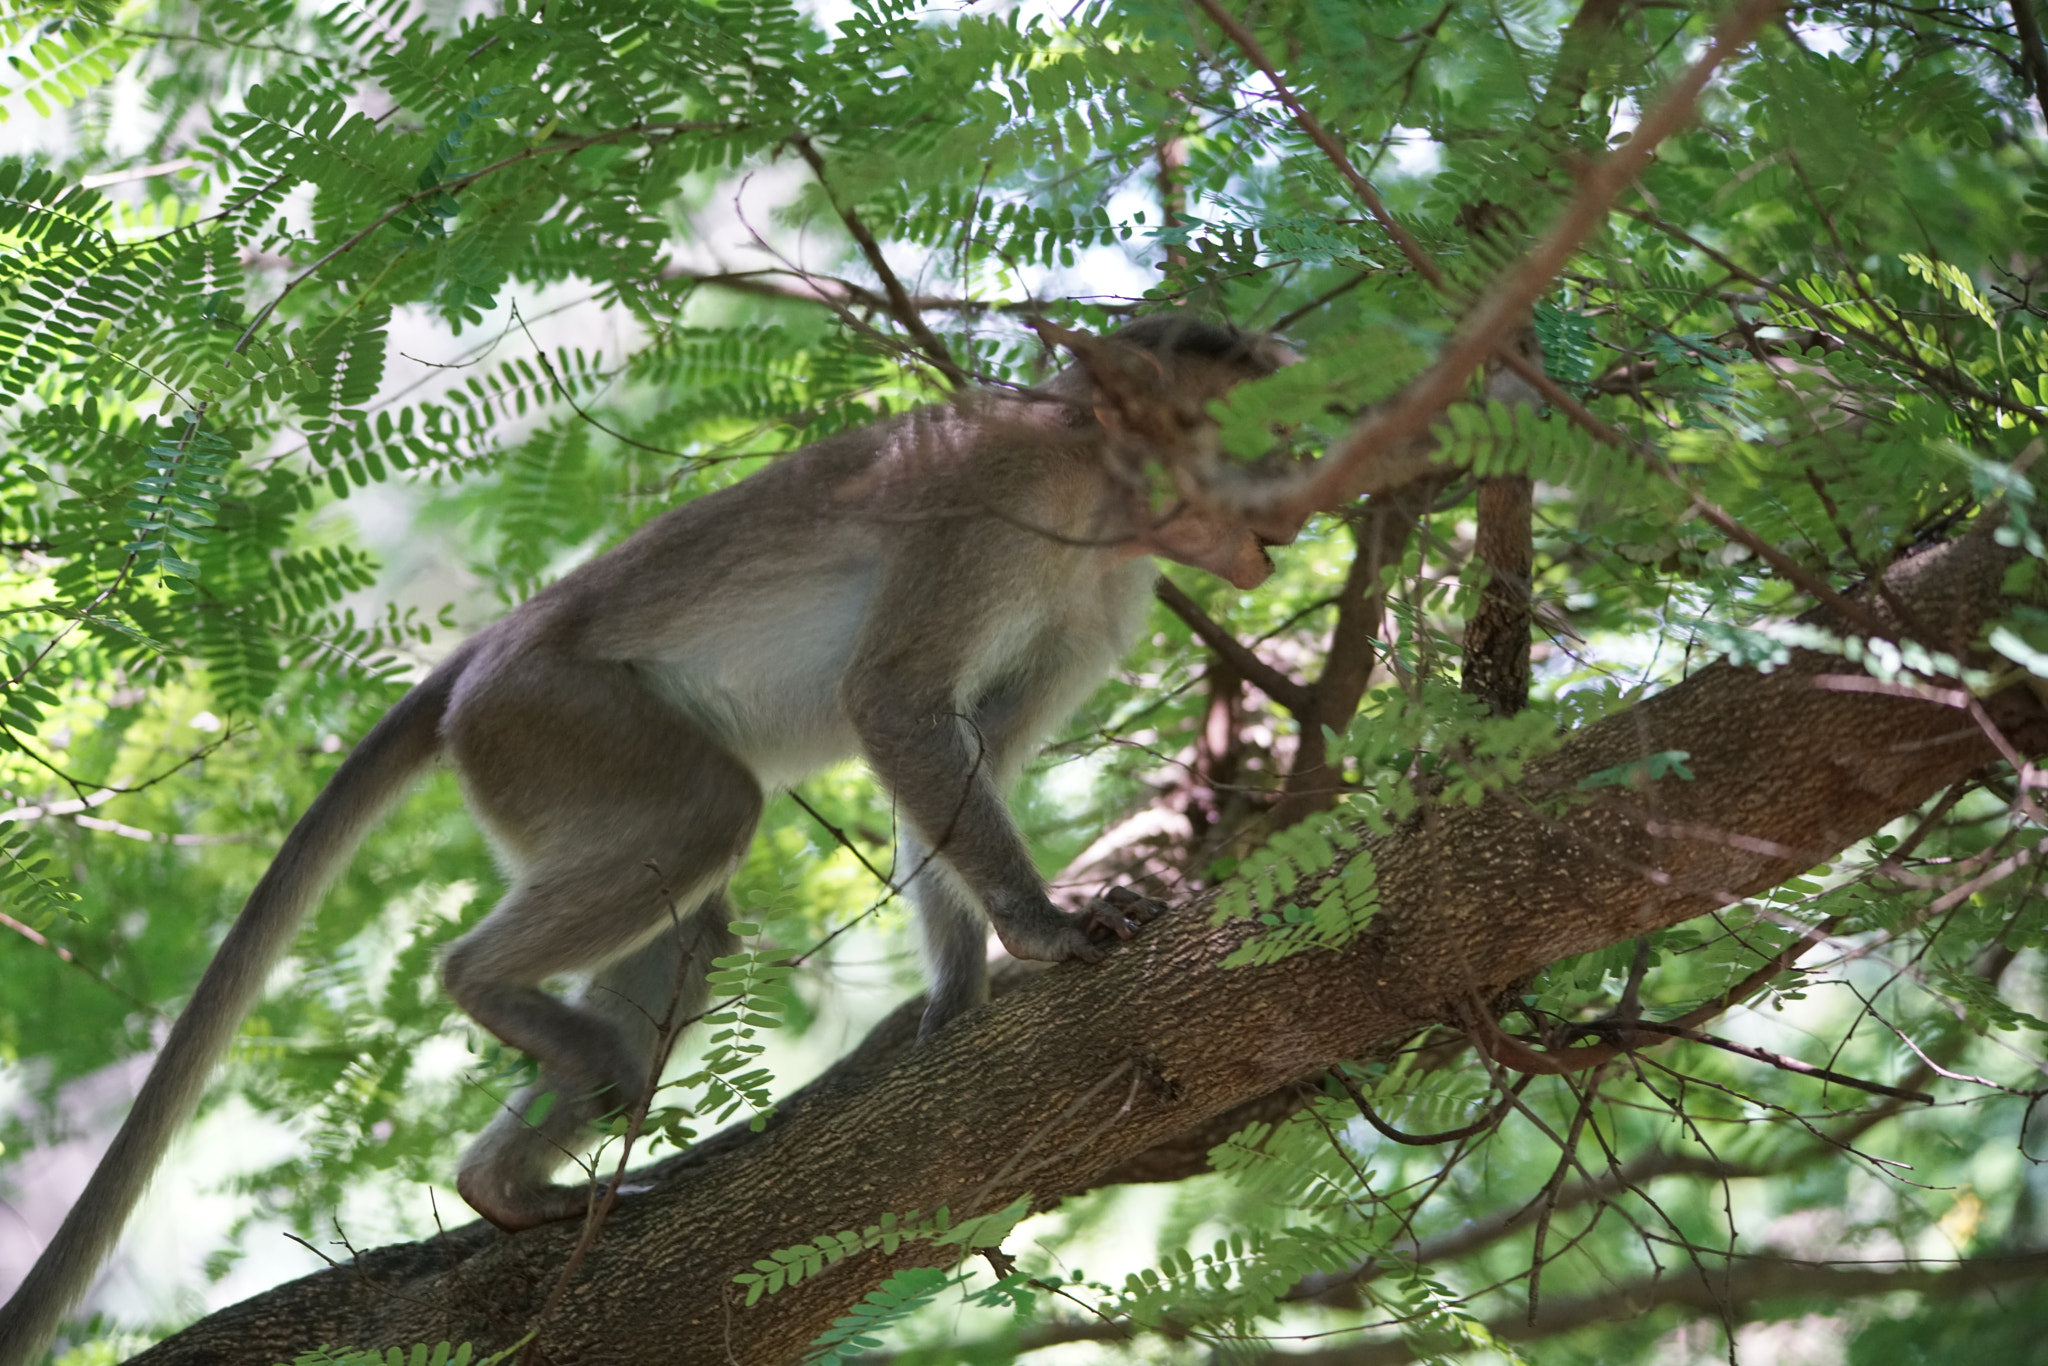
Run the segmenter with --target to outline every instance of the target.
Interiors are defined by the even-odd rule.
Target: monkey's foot
[[[1110,937],[1125,940],[1135,937],[1143,925],[1157,918],[1168,909],[1166,905],[1127,887],[1118,886],[1107,889],[1103,894],[1092,899],[1081,911],[1078,919],[1081,927],[1093,940],[1106,940]]]
[[[457,1188],[463,1199],[486,1220],[507,1233],[517,1233],[549,1223],[583,1218],[603,1196],[605,1187],[544,1185],[518,1187],[492,1180],[483,1173],[466,1170],[458,1172]]]

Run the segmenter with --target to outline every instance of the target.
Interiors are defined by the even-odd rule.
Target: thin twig
[[[945,344],[928,328],[872,233],[852,205],[842,204],[827,179],[824,160],[806,136],[798,135],[789,140],[810,167],[830,203],[876,273],[889,301],[889,311],[918,344],[926,359],[956,387],[970,387],[973,379],[955,362]]]
[[[1297,719],[1304,719],[1313,704],[1312,690],[1268,663],[1226,629],[1209,617],[1191,597],[1169,578],[1161,576],[1155,584],[1155,594],[1200,639],[1244,679],[1260,689]]]
[[[680,459],[687,459],[684,452],[648,444],[605,424],[579,404],[558,375],[543,347],[532,334],[515,301],[511,306],[511,316],[534,349],[534,355],[559,397],[589,426],[625,444],[654,454]]]
[[[2042,117],[2048,121],[2048,44],[2044,44],[2041,26],[2033,8],[2035,0],[2009,0],[2021,51],[2021,66],[2026,73]]]
[[[1793,1072],[1887,1097],[1932,1105],[1935,1097],[1926,1092],[1896,1087],[1859,1078],[1750,1045],[1743,1044],[1694,1029],[1646,1021],[1631,1021],[1627,1027],[1689,1040],[1766,1063],[1778,1069]]]
[[[621,1195],[634,1147],[642,1134],[677,1036],[694,1020],[678,1021],[683,999],[692,970],[693,948],[683,943],[675,981],[661,1019],[654,1022],[656,1037],[642,1093],[628,1109],[628,1121],[611,1181],[597,1191],[576,1244],[529,1329],[529,1336],[536,1335],[567,1293]],[[661,894],[668,903],[670,930],[681,941],[685,922],[677,913],[672,895],[664,887]]]
[[[1425,1134],[1412,1134],[1397,1130],[1380,1116],[1354,1081],[1339,1068],[1330,1068],[1327,1074],[1337,1080],[1353,1102],[1359,1113],[1374,1130],[1390,1141],[1409,1146],[1430,1146],[1466,1139],[1495,1128],[1514,1109],[1515,1099],[1532,1079],[1527,1073],[1521,1076],[1502,1100],[1482,1118],[1455,1129]]]
[[[1579,1096],[1579,1102],[1566,1137],[1564,1151],[1545,1185],[1542,1196],[1542,1206],[1533,1231],[1527,1293],[1527,1322],[1535,1324],[1540,1307],[1542,1267],[1547,1263],[1544,1254],[1550,1225],[1567,1174],[1571,1168],[1574,1153],[1591,1113],[1598,1091],[1597,1085],[1585,1087]],[[1610,1164],[1611,1171],[1618,1164]]]

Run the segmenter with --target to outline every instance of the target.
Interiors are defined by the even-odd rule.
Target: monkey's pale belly
[[[764,592],[753,613],[713,618],[688,612],[675,625],[680,628],[645,642],[639,672],[656,694],[691,718],[752,771],[764,791],[776,792],[858,752],[858,738],[840,703],[839,690],[864,619],[873,582],[872,569],[845,570],[799,579]],[[777,630],[763,632],[762,622],[777,622]]]
[[[813,773],[858,753],[858,738],[837,700],[838,669],[827,678],[795,671],[782,673],[784,684],[755,688],[750,696],[680,668],[645,665],[644,674],[659,696],[696,722],[751,771],[765,793],[782,792]]]

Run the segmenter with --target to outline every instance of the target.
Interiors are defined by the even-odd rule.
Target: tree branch
[[[1596,1295],[1548,1303],[1532,1326],[1519,1311],[1487,1322],[1486,1327],[1497,1339],[1507,1342],[1538,1341],[1595,1323],[1636,1317],[1658,1307],[1673,1306],[1716,1317],[1762,1302],[1798,1298],[1829,1302],[1908,1291],[1945,1298],[2048,1277],[2048,1251],[2026,1253],[1896,1267],[1833,1265],[1766,1257],[1745,1260],[1724,1271],[1645,1278]],[[1416,1347],[1403,1340],[1263,1356],[1256,1359],[1265,1366],[1399,1366],[1421,1359]],[[1713,1256],[1713,1251],[1701,1248],[1694,1255]]]
[[[1100,965],[1058,964],[919,1047],[867,1051],[825,1078],[770,1131],[642,1173],[652,1188],[621,1203],[538,1343],[549,1356],[773,1363],[794,1356],[851,1303],[905,1265],[950,1263],[958,1250],[921,1241],[859,1253],[748,1308],[732,1278],[772,1251],[896,1215],[947,1208],[955,1222],[1025,1197],[1047,1208],[1164,1143],[1445,1014],[1469,994],[1491,995],[1555,960],[1633,938],[1767,889],[1905,813],[1997,756],[1981,729],[1954,727],[1952,710],[1911,697],[1814,686],[1840,662],[1798,651],[1769,676],[1721,664],[1576,734],[1558,751],[1531,764],[1518,794],[1452,809],[1361,844],[1376,867],[1382,906],[1367,934],[1341,951],[1298,954],[1267,966],[1222,969],[1221,962],[1260,927],[1243,921],[1211,927],[1199,908],[1161,921]],[[527,1329],[579,1228],[565,1223],[510,1236],[475,1225],[428,1243],[384,1248],[222,1312],[144,1354],[146,1363],[269,1364],[323,1343],[391,1344],[448,1339],[501,1348]],[[1885,587],[1918,618],[1944,623],[1959,654],[1991,610],[2008,558],[1986,527],[1891,567]],[[1651,792],[1579,785],[1587,778],[1674,748],[1689,752],[1692,781],[1664,780]],[[2048,750],[2048,720],[2025,688],[1987,700],[2004,734],[2031,754]],[[1530,810],[1568,810],[1569,820],[1532,820]],[[1650,832],[1719,830],[1718,840]]]
[[[1298,743],[1278,801],[1268,816],[1273,828],[1285,827],[1314,812],[1327,809],[1342,789],[1342,772],[1328,764],[1326,729],[1340,733],[1349,726],[1380,657],[1380,638],[1385,616],[1388,568],[1401,565],[1415,529],[1447,479],[1439,469],[1401,488],[1373,494],[1349,520],[1356,544],[1321,673],[1309,688],[1310,706],[1295,714],[1299,727]]]
[[[1406,481],[1415,443],[1449,403],[1460,397],[1471,374],[1497,349],[1600,221],[1623,186],[1642,172],[1656,146],[1690,119],[1698,96],[1715,70],[1748,43],[1778,10],[1781,0],[1745,0],[1722,25],[1709,48],[1646,114],[1623,146],[1582,170],[1578,191],[1540,240],[1473,306],[1437,360],[1358,427],[1300,481],[1262,489],[1250,486],[1238,491],[1243,507],[1272,516],[1278,525],[1349,501],[1361,494]]]
[[[2033,7],[2035,0],[2008,0],[2021,50],[2021,65],[2027,75],[2044,121],[2048,121],[2048,44],[2044,44],[2040,23]]]
[[[1169,578],[1163,576],[1155,583],[1155,594],[1205,644],[1232,667],[1242,678],[1260,689],[1291,714],[1300,719],[1309,708],[1311,700],[1309,690],[1266,662],[1225,628],[1208,616],[1190,596]]]

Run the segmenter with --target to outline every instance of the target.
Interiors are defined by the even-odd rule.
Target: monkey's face
[[[1270,537],[1252,529],[1237,517],[1183,507],[1173,517],[1150,528],[1140,539],[1146,552],[1211,573],[1240,589],[1249,590],[1264,582],[1276,568],[1267,550],[1272,546],[1292,542],[1295,533]]]

